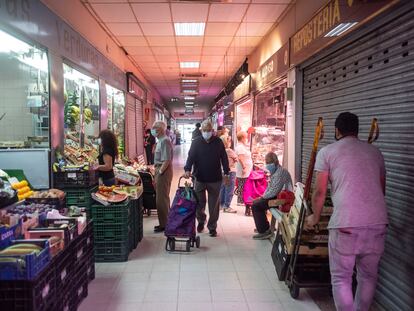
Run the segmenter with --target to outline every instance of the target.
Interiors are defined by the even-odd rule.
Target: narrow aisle
[[[229,310],[244,311],[319,310],[305,290],[301,292],[300,300],[296,301],[291,298],[284,283],[278,281],[270,254],[272,245],[267,241],[254,241],[251,237],[254,229],[253,218],[244,216],[244,209],[236,206],[236,199],[232,207],[238,210],[237,214],[220,214],[217,238],[210,238],[207,231],[201,234],[201,249],[193,249],[191,253],[170,254],[165,251],[165,235],[153,233],[153,228],[158,222],[156,216],[144,217],[144,239],[130,256],[127,263],[119,263],[97,264],[96,279],[90,284],[88,297],[81,306],[80,311],[117,311],[158,310],[167,311],[195,310],[200,311],[209,310],[224,311]],[[174,177],[171,190],[171,198],[173,197],[180,177],[182,173],[189,145],[175,146],[174,159]]]

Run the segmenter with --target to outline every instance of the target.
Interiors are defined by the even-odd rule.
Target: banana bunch
[[[80,117],[80,108],[78,103],[77,103],[79,98],[76,93],[76,92],[69,94],[65,103],[64,114],[65,124],[66,124],[71,128],[73,129],[79,121]]]
[[[89,108],[84,108],[84,119],[86,124],[89,124],[92,120],[92,110]]]

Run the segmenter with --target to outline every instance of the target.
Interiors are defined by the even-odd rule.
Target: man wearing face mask
[[[207,217],[205,212],[206,200],[206,190],[208,195],[209,219],[207,225],[211,237],[217,237],[217,223],[219,216],[219,198],[221,186],[223,179],[222,171],[224,171],[224,182],[228,184],[230,169],[227,154],[223,143],[221,139],[213,135],[213,127],[210,121],[204,121],[201,126],[201,130],[202,136],[194,139],[191,145],[185,167],[185,177],[190,178],[192,169],[196,180],[194,187],[198,200],[197,217],[198,223],[197,230],[199,233],[203,231]]]
[[[270,180],[264,194],[259,198],[253,201],[252,210],[256,228],[258,233],[252,237],[256,240],[262,240],[270,238],[273,234],[270,229],[270,226],[266,214],[266,212],[269,208],[268,204],[269,200],[275,199],[281,190],[288,190],[293,191],[293,186],[291,177],[288,171],[279,165],[278,157],[275,153],[271,152],[265,156],[266,168],[269,172],[270,176]]]

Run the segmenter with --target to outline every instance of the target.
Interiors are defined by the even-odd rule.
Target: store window
[[[0,148],[49,148],[49,129],[50,125],[49,116],[49,78],[48,59],[46,51],[33,45],[28,44],[0,30]]]
[[[283,84],[273,88],[269,91],[263,92],[257,95],[254,114],[254,120],[253,124],[255,129],[255,133],[252,138],[252,154],[255,164],[264,164],[265,160],[265,155],[269,152],[275,152],[278,156],[281,165],[283,162],[283,156],[285,139],[286,109],[286,102],[284,92],[287,84]]]
[[[118,139],[118,147],[120,156],[125,154],[125,96],[124,92],[117,89],[106,84],[107,101],[108,117],[108,129],[112,130],[115,134]]]
[[[248,101],[242,104],[237,105],[236,108],[236,123],[237,125],[236,130],[236,134],[241,131],[248,132],[248,130],[252,125],[252,101]]]
[[[100,129],[99,84],[97,80],[78,71],[64,63],[64,90],[65,104],[64,111],[65,133],[65,157],[71,164],[79,165],[95,161],[98,154],[98,148],[97,139]]]

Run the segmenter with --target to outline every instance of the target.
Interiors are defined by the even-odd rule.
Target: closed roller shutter
[[[305,180],[312,144],[314,132],[318,117],[323,117],[325,126],[325,137],[321,142],[321,147],[334,141],[334,121],[339,112],[350,111],[360,116],[360,138],[366,141],[372,117],[378,117],[381,135],[375,144],[381,149],[386,161],[387,177],[386,197],[390,221],[385,253],[381,261],[376,300],[385,310],[413,310],[414,302],[414,283],[413,279],[414,263],[414,202],[412,193],[414,184],[414,43],[414,9],[413,1],[406,1],[377,20],[365,26],[328,51],[303,66],[303,126],[302,149],[302,178]]]
[[[143,130],[143,105],[141,101],[140,100],[136,100],[136,135],[137,143],[136,141],[137,154],[138,156],[144,154],[144,148],[143,135],[144,137]]]
[[[130,159],[134,159],[137,155],[136,151],[137,149],[136,145],[137,143],[136,132],[137,134],[136,125],[136,110],[135,99],[132,95],[127,95],[126,118],[126,154]]]

